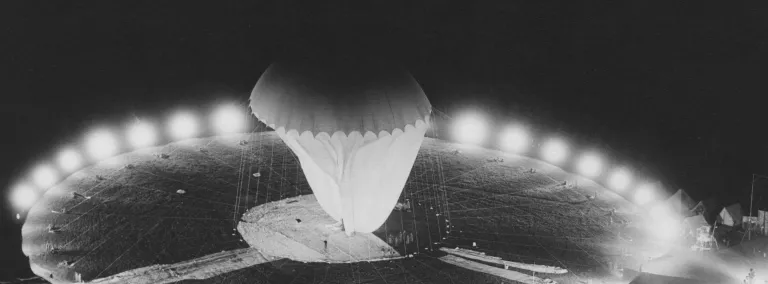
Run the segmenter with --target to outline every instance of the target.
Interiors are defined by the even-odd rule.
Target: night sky
[[[372,48],[407,66],[424,88],[434,107],[452,114],[467,108],[480,109],[500,124],[521,120],[541,133],[561,133],[573,142],[604,149],[627,164],[661,180],[671,189],[684,188],[698,200],[709,196],[733,196],[747,194],[752,173],[768,174],[768,70],[768,3],[761,1],[521,1],[513,0],[447,5],[445,1],[380,1],[376,4],[339,5],[310,0],[311,5],[282,0],[225,2],[171,1],[67,1],[6,1],[0,5],[0,120],[2,124],[0,184],[5,197],[8,188],[33,165],[52,156],[60,145],[79,142],[83,134],[94,126],[122,126],[134,116],[164,119],[168,111],[182,106],[206,108],[221,99],[244,100],[269,62],[292,48],[317,45]],[[20,227],[12,211],[1,208],[0,261],[13,264],[0,270],[0,280],[31,275],[20,249]]]

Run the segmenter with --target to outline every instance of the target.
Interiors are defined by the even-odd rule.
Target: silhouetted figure
[[[744,281],[743,279],[743,283],[746,284],[754,284],[755,276],[756,276],[755,273],[754,269],[750,268],[748,275]]]

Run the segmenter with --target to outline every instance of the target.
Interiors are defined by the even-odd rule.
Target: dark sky
[[[179,106],[206,107],[216,98],[244,99],[270,61],[290,48],[317,44],[374,47],[409,67],[435,106],[450,113],[472,105],[496,116],[498,121],[521,119],[543,133],[562,131],[575,142],[612,149],[611,153],[632,166],[644,169],[670,186],[688,189],[695,198],[704,198],[712,192],[736,194],[749,187],[751,173],[768,174],[768,133],[766,71],[768,44],[768,4],[761,1],[515,1],[468,1],[463,5],[446,5],[446,1],[385,1],[347,6],[309,0],[309,5],[283,0],[267,1],[175,1],[67,1],[6,1],[0,9],[0,120],[3,125],[0,187],[5,188],[34,163],[51,156],[56,148],[66,142],[76,142],[93,125],[121,125],[134,115],[161,118],[167,111]],[[4,262],[20,258],[19,229],[10,210],[2,210],[1,240]],[[0,280],[26,273],[23,257],[15,269],[0,272]]]

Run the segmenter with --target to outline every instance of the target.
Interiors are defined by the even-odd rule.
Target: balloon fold
[[[409,73],[380,61],[334,57],[333,61],[304,59],[275,63],[268,68],[258,81],[251,95],[250,106],[255,116],[267,125],[273,128],[299,159],[302,169],[313,192],[324,211],[342,224],[348,236],[354,232],[370,233],[379,228],[391,213],[405,185],[429,125],[431,105],[420,86]]]

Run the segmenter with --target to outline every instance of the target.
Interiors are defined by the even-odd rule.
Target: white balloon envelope
[[[348,236],[354,232],[369,233],[379,228],[391,213],[404,187],[428,127],[431,105],[420,86],[409,73],[377,61],[355,58],[324,60],[303,59],[295,62],[279,62],[270,66],[258,81],[251,95],[250,106],[257,118],[274,129],[298,157],[307,180],[321,207],[337,221],[342,222]]]

